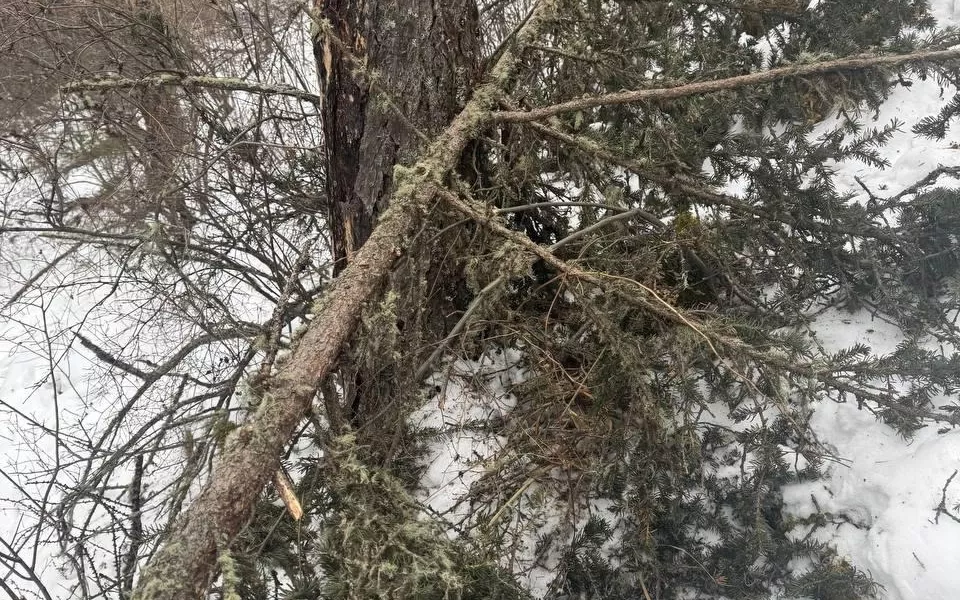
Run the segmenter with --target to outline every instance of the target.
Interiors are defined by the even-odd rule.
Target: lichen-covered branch
[[[183,74],[172,72],[166,72],[135,79],[119,77],[112,77],[74,81],[59,87],[62,93],[69,94],[86,91],[102,91],[128,89],[142,89],[154,87],[206,88],[230,91],[241,91],[257,94],[286,96],[318,105],[322,103],[321,96],[287,85],[275,85],[252,82],[243,79]]]

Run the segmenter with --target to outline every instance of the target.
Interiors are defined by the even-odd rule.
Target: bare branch
[[[146,600],[192,599],[204,596],[214,574],[216,550],[233,539],[246,522],[258,496],[279,467],[279,456],[312,402],[319,384],[327,377],[358,323],[362,306],[376,297],[382,282],[399,258],[425,207],[437,192],[437,184],[456,164],[467,143],[474,137],[501,100],[519,65],[518,54],[508,49],[494,67],[488,82],[476,89],[470,101],[414,166],[404,172],[403,181],[398,182],[392,204],[370,237],[316,308],[316,316],[287,362],[270,383],[256,413],[230,437],[225,451],[207,484],[145,570],[136,589],[135,598]],[[520,49],[531,42],[556,8],[552,0],[540,0],[516,40]]]
[[[241,79],[171,73],[161,73],[137,79],[111,77],[100,79],[89,79],[72,82],[59,87],[62,93],[69,94],[86,91],[102,91],[126,89],[142,89],[154,87],[181,87],[186,89],[203,88],[231,91],[242,91],[256,94],[285,96],[305,101],[318,106],[322,103],[322,97],[307,91],[287,85],[274,85],[251,82]]]
[[[82,244],[79,242],[73,244],[64,251],[52,259],[42,268],[32,276],[0,307],[0,311],[6,310],[20,300],[23,295],[29,291],[34,289],[38,282],[46,276],[50,272],[62,261],[73,254]]]
[[[123,371],[145,380],[151,379],[151,375],[147,373],[111,354],[87,338],[78,331],[74,334],[82,346],[93,352],[96,357],[102,361],[108,364],[116,367]]]
[[[630,104],[646,100],[668,100],[764,84],[785,79],[849,70],[857,70],[878,67],[894,67],[913,62],[948,62],[960,59],[960,48],[935,51],[925,51],[896,55],[860,55],[839,59],[808,64],[798,64],[745,75],[716,80],[698,82],[663,88],[632,90],[586,97],[550,106],[524,111],[502,111],[494,114],[494,121],[516,123],[542,120],[565,113],[603,106]]]

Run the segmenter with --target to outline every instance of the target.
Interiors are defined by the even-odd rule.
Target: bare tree
[[[207,88],[183,84],[114,86],[114,80],[140,81],[200,72],[232,81],[239,75],[281,89],[290,79],[307,88],[314,75],[299,72],[304,59],[291,49],[308,47],[308,17],[276,2],[222,8],[205,3],[9,3],[2,8],[8,59],[4,61],[5,165],[10,188],[4,202],[4,233],[11,269],[29,263],[31,247],[19,247],[14,238],[29,239],[43,253],[4,301],[4,310],[28,328],[41,321],[50,368],[44,380],[68,385],[52,393],[62,399],[63,421],[52,429],[36,421],[20,422],[56,439],[56,463],[37,493],[30,484],[19,495],[44,532],[55,531],[86,597],[131,593],[135,572],[165,520],[173,518],[247,403],[241,396],[246,375],[265,358],[257,349],[269,347],[274,357],[289,324],[305,315],[325,277],[310,265],[323,264],[318,224],[323,186],[319,117],[314,100],[271,94],[244,95],[241,87]],[[121,403],[98,423],[82,416],[97,410],[97,400],[71,388],[69,356],[84,355],[99,363],[104,380],[95,394]],[[86,314],[70,311],[67,296],[91,294]],[[40,529],[31,529],[15,542],[25,549],[40,543]],[[116,561],[113,578],[100,577],[104,555]],[[57,90],[79,81],[80,87],[61,96]],[[182,472],[183,478],[162,475],[172,469]],[[23,409],[7,403],[14,415]]]

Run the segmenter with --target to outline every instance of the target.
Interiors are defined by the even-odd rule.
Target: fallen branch
[[[491,71],[488,82],[476,89],[470,101],[412,168],[398,169],[395,195],[375,230],[314,310],[315,316],[294,351],[276,375],[267,383],[257,411],[231,435],[207,485],[175,526],[144,571],[133,597],[139,600],[194,600],[205,596],[215,574],[218,548],[227,548],[249,518],[262,488],[269,482],[280,465],[279,456],[312,402],[318,387],[331,370],[358,323],[362,306],[376,297],[382,283],[405,248],[445,175],[455,168],[465,146],[488,122],[493,109],[503,98],[519,64],[518,51],[506,51]],[[530,18],[517,36],[517,46],[522,49],[534,39],[555,9],[555,0],[541,0],[535,4]]]
[[[650,288],[635,280],[605,273],[585,270],[554,255],[552,247],[541,246],[523,234],[508,227],[470,197],[458,194],[448,189],[439,189],[438,194],[449,206],[501,238],[512,243],[533,257],[538,258],[568,279],[593,286],[608,294],[615,294],[626,302],[662,319],[687,328],[702,339],[713,355],[745,385],[760,394],[752,380],[736,370],[729,361],[730,357],[745,357],[759,364],[770,365],[797,376],[806,377],[838,390],[856,395],[860,399],[869,400],[882,407],[904,415],[957,425],[956,416],[900,405],[893,399],[841,381],[836,375],[851,370],[847,364],[833,368],[819,360],[804,362],[787,359],[775,352],[765,352],[752,347],[740,339],[715,328],[713,324],[674,306]],[[500,277],[487,287],[502,283]],[[802,428],[795,423],[798,431]]]

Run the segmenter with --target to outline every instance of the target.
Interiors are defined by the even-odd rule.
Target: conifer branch
[[[736,370],[728,359],[733,356],[745,357],[761,365],[768,365],[796,376],[818,382],[830,388],[853,394],[899,414],[953,424],[958,424],[958,417],[918,407],[903,406],[892,398],[870,391],[866,386],[850,384],[840,378],[852,368],[848,365],[832,366],[816,360],[810,361],[787,360],[777,354],[755,348],[740,339],[717,330],[711,323],[698,318],[664,299],[653,290],[638,281],[605,273],[585,270],[555,255],[551,248],[541,246],[521,233],[509,228],[483,211],[475,201],[442,187],[437,193],[450,207],[484,227],[494,234],[512,243],[571,279],[594,286],[608,294],[615,294],[625,301],[659,318],[688,328],[701,338],[712,354],[744,384],[758,394],[762,394],[750,378]],[[502,283],[502,277],[494,281],[489,287]]]
[[[804,64],[797,64],[729,78],[683,84],[672,87],[632,90],[586,97],[536,109],[500,111],[494,114],[494,121],[516,123],[536,121],[566,113],[604,106],[623,105],[649,100],[668,100],[697,95],[701,95],[769,83],[785,79],[843,71],[859,70],[878,67],[895,67],[910,63],[936,63],[960,60],[960,48],[944,50],[928,50],[896,55],[858,55],[840,59]]]
[[[811,220],[801,223],[791,216],[752,206],[739,198],[709,189],[686,177],[661,175],[653,172],[641,161],[617,155],[590,138],[570,134],[549,126],[535,122],[527,124],[537,132],[557,140],[589,156],[628,170],[668,191],[675,190],[696,199],[706,206],[724,207],[734,213],[782,223],[787,226],[803,228],[813,231],[843,234],[857,237],[872,238],[895,246],[900,242],[895,235],[868,224],[859,229],[847,227],[840,223],[817,223]]]
[[[269,382],[256,412],[232,434],[208,484],[181,518],[145,570],[133,596],[138,600],[191,600],[205,596],[213,578],[218,550],[227,548],[249,518],[259,494],[280,466],[280,455],[315,396],[320,383],[327,377],[357,326],[363,306],[377,296],[388,273],[403,252],[445,174],[455,168],[463,150],[487,120],[495,106],[503,100],[520,64],[520,52],[510,49],[495,63],[487,82],[476,89],[470,101],[417,162],[409,169],[398,170],[396,190],[391,204],[370,237],[315,308],[316,315],[287,361]],[[556,9],[555,0],[538,0],[528,21],[517,37],[517,47],[522,48],[535,39]]]

